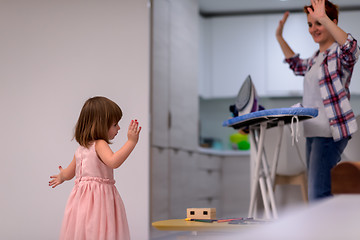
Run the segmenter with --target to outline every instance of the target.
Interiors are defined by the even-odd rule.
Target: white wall
[[[1,1],[0,16],[0,107],[1,111],[0,126],[0,149],[1,153],[0,182],[1,186],[0,201],[0,239],[58,239],[64,208],[74,181],[67,182],[55,189],[48,188],[49,175],[57,173],[57,165],[68,166],[78,145],[72,138],[73,129],[81,107],[86,99],[95,95],[106,96],[118,103],[124,112],[124,118],[119,122],[122,129],[112,145],[114,149],[118,148],[126,141],[126,130],[130,119],[137,118],[143,127],[139,144],[125,164],[115,171],[116,185],[124,201],[126,207],[132,239],[148,239],[149,225],[149,138],[149,13],[146,0],[104,0],[64,0],[60,1],[34,0]]]

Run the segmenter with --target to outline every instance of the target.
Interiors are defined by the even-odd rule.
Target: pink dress
[[[76,163],[76,176],[75,185],[69,197],[65,211],[60,237],[61,240],[126,240],[130,239],[129,229],[123,202],[114,184],[113,169],[105,165],[99,158],[95,150],[95,143],[88,148],[80,146],[75,153]]]

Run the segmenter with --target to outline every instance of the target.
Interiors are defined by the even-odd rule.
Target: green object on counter
[[[237,132],[238,133],[231,134],[230,137],[230,142],[233,143],[237,143],[241,141],[246,141],[248,140],[248,136],[246,135],[241,134]]]
[[[229,139],[232,144],[236,146],[239,150],[249,150],[250,148],[250,144],[248,140],[248,135],[245,135],[238,132],[235,133],[230,135]]]
[[[241,141],[236,145],[238,145],[238,149],[241,150],[249,150],[250,148],[250,143],[247,141]]]

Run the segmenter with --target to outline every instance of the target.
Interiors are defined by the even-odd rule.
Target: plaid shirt
[[[319,84],[321,97],[325,108],[325,113],[329,120],[331,132],[334,140],[337,141],[348,137],[357,130],[357,125],[353,111],[350,105],[350,95],[349,86],[354,66],[360,54],[360,50],[355,39],[349,34],[346,42],[343,46],[339,46],[336,42],[325,52],[325,58],[320,66],[321,70],[319,73]],[[290,58],[285,60],[296,75],[304,76],[310,69],[314,63],[314,59],[318,56],[319,52],[318,50],[311,58],[305,59],[301,59],[298,54]]]

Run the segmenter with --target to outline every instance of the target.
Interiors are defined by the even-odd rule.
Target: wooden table
[[[254,227],[254,225],[238,224],[230,224],[227,222],[217,223],[219,222],[207,223],[203,222],[185,221],[185,219],[169,219],[171,220],[166,220],[154,222],[153,221],[152,226],[155,228],[162,231],[189,231],[193,232],[204,231],[238,231],[242,229],[247,229],[250,227]]]
[[[360,209],[360,194],[346,194],[342,195],[337,195],[300,208],[296,208],[286,214],[279,219],[267,224],[253,225],[248,225],[221,223],[211,223],[189,222],[182,219],[177,219],[154,222],[152,225],[157,229],[163,231],[204,231],[204,234],[218,231],[219,235],[212,238],[206,236],[202,239],[229,240],[250,239],[256,240],[271,239],[286,239],[297,240],[312,239],[316,240],[321,239],[345,239],[354,240],[360,239],[359,217]],[[180,239],[201,239],[199,236],[194,237],[182,238]],[[222,233],[229,233],[230,231],[231,235]]]

